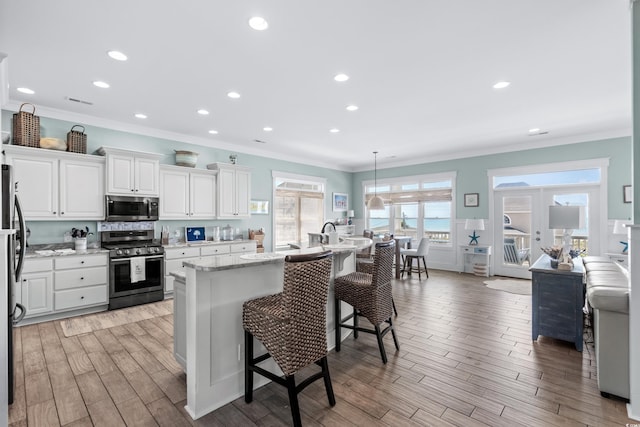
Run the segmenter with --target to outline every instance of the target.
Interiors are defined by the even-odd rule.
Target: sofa
[[[586,275],[586,305],[593,315],[594,342],[596,355],[598,388],[604,397],[615,396],[628,399],[630,391],[629,378],[629,296],[630,282],[627,270],[607,257],[593,256],[583,257]]]

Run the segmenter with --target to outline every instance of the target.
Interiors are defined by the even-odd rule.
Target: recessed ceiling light
[[[237,99],[240,98],[241,95],[239,93],[231,91],[233,92],[227,92],[227,96],[233,99]]]
[[[102,81],[94,81],[93,84],[94,85],[97,87],[102,88],[108,88],[111,86],[107,83]]]
[[[270,132],[274,129],[271,127],[267,127],[269,126],[263,128],[263,130],[267,132]]]
[[[198,112],[197,113],[201,115],[208,115],[209,113],[210,112],[204,109],[200,109],[196,111]]]
[[[218,134],[218,131],[216,130],[212,130],[214,129],[210,130],[209,129],[208,133],[216,135],[214,134]]]
[[[35,93],[34,91],[28,88],[24,87],[20,87],[16,89],[17,91],[25,94],[29,94],[30,95]]]
[[[115,60],[122,61],[126,61],[128,58],[125,54],[119,51],[112,50],[107,52],[108,56]]]
[[[336,133],[340,132],[340,130],[336,128],[333,128],[328,131],[332,133]]]
[[[355,111],[359,109],[359,107],[355,105],[350,105],[346,107],[346,110],[351,111]]]
[[[134,116],[137,118],[142,119],[146,119],[147,117],[147,115],[140,113],[136,113]]]
[[[334,78],[335,81],[340,82],[344,82],[348,80],[349,80],[349,76],[345,74],[341,73],[339,74],[337,74]]]
[[[264,18],[260,17],[252,17],[249,21],[249,26],[255,30],[262,31],[268,28],[268,23]]]
[[[502,89],[507,87],[512,83],[505,81],[502,81],[495,83],[493,86],[494,89]]]
[[[531,133],[535,133],[540,132],[540,128],[532,128],[527,132]]]

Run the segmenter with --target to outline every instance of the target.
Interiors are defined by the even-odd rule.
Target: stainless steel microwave
[[[159,198],[155,197],[118,196],[113,195],[106,195],[106,221],[153,221],[158,220],[159,210]]]

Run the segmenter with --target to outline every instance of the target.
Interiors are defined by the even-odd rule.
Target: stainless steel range
[[[109,310],[157,301],[164,299],[164,265],[163,261],[164,249],[161,245],[159,240],[154,239],[154,230],[115,230],[101,232],[102,247],[109,250]]]

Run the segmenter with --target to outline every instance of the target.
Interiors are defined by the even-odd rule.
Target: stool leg
[[[294,375],[290,375],[285,378],[288,393],[293,423],[295,427],[301,427],[302,425],[300,412],[296,388]]]
[[[330,406],[335,406],[336,403],[330,376],[327,358],[325,355],[320,361],[320,365],[322,369],[324,381],[328,399]]]
[[[383,363],[386,364],[387,362],[387,358],[381,333],[379,325],[375,325],[375,331],[378,343],[381,356]]]
[[[341,303],[339,299],[335,298],[334,301],[334,315],[335,337],[335,351],[340,353],[341,347],[341,329],[340,325],[341,321]]]
[[[398,351],[399,349],[399,343],[396,335],[395,330],[393,327],[392,319],[390,317],[388,321],[389,322],[391,329],[391,331],[395,346]]]
[[[424,265],[427,278],[429,278],[428,269],[426,264],[426,260],[424,256],[422,258]]]
[[[253,375],[254,375],[252,367],[253,353],[253,338],[252,334],[245,330],[244,338],[245,338],[245,402],[250,403],[252,402],[253,394]]]
[[[393,310],[395,314],[396,318],[398,314],[397,311],[393,297],[392,298],[392,304]]]
[[[358,314],[356,309],[354,307],[353,312],[353,324],[354,328],[357,328],[358,326]],[[356,329],[354,329],[354,339],[357,339],[358,337],[358,330]]]

